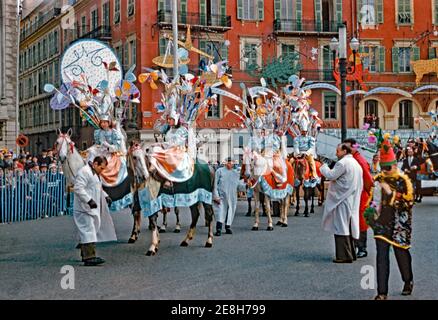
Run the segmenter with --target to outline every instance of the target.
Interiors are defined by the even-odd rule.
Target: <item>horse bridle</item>
[[[62,143],[60,145],[59,150],[61,150],[64,143],[68,143],[68,151],[72,154],[74,150],[74,145],[75,145],[73,141],[68,142],[69,137],[68,134],[61,134],[58,136],[62,139]],[[73,171],[71,167],[69,162],[67,160],[67,164],[68,168],[72,174],[73,178],[76,178],[76,176]],[[62,166],[67,159],[67,157],[63,160],[59,159],[59,160]],[[55,150],[54,155],[59,154],[58,148],[54,148]]]

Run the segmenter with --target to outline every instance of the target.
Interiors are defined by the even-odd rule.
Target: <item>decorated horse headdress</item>
[[[140,92],[134,84],[136,78],[133,72],[135,65],[126,72],[125,78],[122,77],[122,69],[117,57],[112,49],[104,43],[96,40],[87,39],[74,42],[64,53],[61,62],[61,74],[62,84],[58,90],[51,84],[46,84],[44,90],[50,93],[56,91],[50,102],[51,109],[62,110],[72,106],[79,109],[81,117],[97,129],[101,120],[115,120],[119,123],[125,119],[127,109],[131,103],[139,103]],[[117,102],[117,108],[113,105]]]

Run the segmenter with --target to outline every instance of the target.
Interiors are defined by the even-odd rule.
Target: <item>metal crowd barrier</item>
[[[7,173],[0,177],[0,223],[10,223],[38,219],[69,214],[71,214],[73,205],[72,194],[67,193],[65,181],[65,176],[61,173],[53,173],[49,171],[45,173],[21,172]]]

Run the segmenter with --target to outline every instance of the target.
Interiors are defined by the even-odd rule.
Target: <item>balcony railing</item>
[[[89,38],[101,40],[110,40],[112,37],[111,27],[109,26],[100,26],[80,37],[78,38]]]
[[[42,15],[35,21],[37,22],[32,23],[29,28],[21,30],[20,36],[20,40],[23,41],[26,39],[45,24],[51,20],[55,17],[61,14],[61,8],[53,8],[53,9]]]
[[[194,13],[178,12],[177,19],[179,24],[188,24],[192,26],[212,27],[223,28],[231,28],[231,16],[219,15],[209,15]],[[172,12],[170,11],[159,10],[157,17],[159,24],[172,24]]]
[[[327,33],[337,33],[339,27],[343,25],[343,24],[336,21],[302,20],[288,19],[274,19],[274,31],[278,33],[304,33],[308,32]]]
[[[306,79],[306,81],[335,81],[334,77],[333,76],[333,69],[302,69],[304,70],[300,70],[300,75],[301,77]]]
[[[413,129],[414,127],[414,118],[412,117],[399,117],[399,129]]]

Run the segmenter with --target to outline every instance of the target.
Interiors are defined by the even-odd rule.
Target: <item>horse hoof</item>
[[[254,226],[254,228],[253,226],[251,230],[254,231],[258,231],[259,229],[259,228]]]
[[[282,225],[283,223],[280,221],[279,221],[275,224],[278,226]]]
[[[166,233],[166,229],[160,228],[159,231],[159,233]]]
[[[318,206],[321,207],[322,206],[322,202],[318,202]]]
[[[309,217],[309,214],[304,214],[304,217]]]
[[[207,248],[211,248],[212,247],[212,243],[206,242],[205,247]]]
[[[182,241],[180,245],[182,247],[187,247],[188,245],[189,244],[185,241]]]
[[[273,227],[269,226],[267,227],[267,231],[272,231],[275,229]]]
[[[152,250],[148,250],[146,254],[144,255],[148,256],[151,256],[155,254]]]
[[[155,254],[158,253],[158,248],[155,248],[155,253],[154,251]]]
[[[295,216],[299,216],[299,212],[297,212],[293,215]]]
[[[174,233],[180,233],[180,229],[176,229],[175,228]]]
[[[288,227],[288,224],[284,223],[283,222],[281,226],[284,227]]]
[[[310,213],[313,214],[316,212],[313,210],[311,210]]]
[[[137,241],[135,239],[131,238],[128,240],[129,245],[130,244],[134,243]]]

